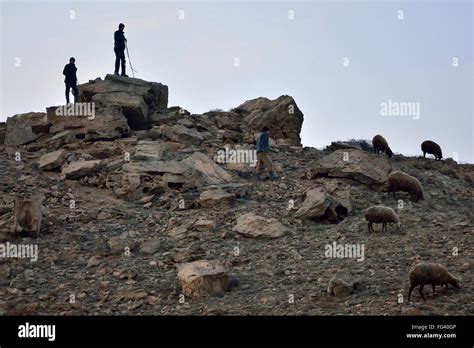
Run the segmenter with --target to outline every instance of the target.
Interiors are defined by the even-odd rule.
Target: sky
[[[46,107],[65,103],[62,69],[71,56],[75,56],[80,84],[112,72],[114,68],[113,34],[120,22],[124,23],[132,63],[138,78],[164,83],[169,86],[169,106],[178,105],[194,113],[201,113],[217,108],[228,110],[248,100],[261,96],[274,99],[281,95],[291,95],[305,116],[301,135],[303,145],[321,148],[337,140],[370,139],[377,134],[384,135],[394,152],[406,155],[421,155],[421,141],[429,139],[441,145],[444,157],[453,157],[461,162],[474,163],[473,116],[473,2],[468,0],[398,1],[137,1],[84,1],[0,0],[0,122],[15,114],[33,111],[44,111]],[[407,105],[417,107],[399,116],[393,108],[391,115],[382,115],[381,106],[390,103],[393,107]]]

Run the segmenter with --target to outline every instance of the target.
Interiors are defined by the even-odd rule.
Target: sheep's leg
[[[12,232],[15,238],[16,238],[19,232],[19,227],[17,215],[18,214],[17,209],[19,209],[19,206],[18,201],[19,200],[15,201],[14,212],[13,210],[14,217],[14,221],[12,229],[11,227],[11,232]]]
[[[17,219],[15,214],[14,221],[13,225],[11,229],[11,233],[16,237],[18,233],[18,224]]]
[[[426,158],[426,152],[423,152],[423,157]]]
[[[369,222],[368,225],[368,230],[369,232],[373,232],[372,226],[372,222]]]
[[[408,302],[410,301],[410,297],[412,292],[416,286],[417,285],[411,285],[408,293]]]
[[[385,230],[386,233],[387,229],[385,221],[383,224],[382,222],[382,234]]]
[[[420,285],[419,290],[419,292],[423,300],[426,302],[426,299],[423,293],[423,289],[424,285]]]
[[[448,292],[448,283],[446,283],[444,291],[445,294],[449,293]]]
[[[35,235],[36,238],[38,238],[40,233],[41,225],[41,221],[39,218],[37,221],[36,219]]]

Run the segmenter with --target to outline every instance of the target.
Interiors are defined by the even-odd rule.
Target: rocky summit
[[[245,102],[228,111],[214,110],[198,115],[179,106],[168,107],[168,87],[160,83],[110,75],[81,84],[78,104],[46,107],[46,111],[15,115],[0,125],[0,257],[0,314],[31,314],[266,315],[465,315],[474,313],[472,218],[474,165],[414,157],[375,155],[370,144],[363,142],[335,142],[323,150],[302,146],[300,136],[304,115],[292,97],[284,95],[274,100],[260,97]],[[421,261],[441,263],[460,280],[461,288],[433,293],[430,285],[425,287],[426,303],[416,290],[407,302],[409,268]],[[256,180],[255,139],[263,125],[270,128],[271,157],[278,175],[277,180]],[[398,169],[418,179],[423,187],[423,199],[414,203],[407,192],[388,193],[387,176]],[[389,224],[383,233],[381,224],[374,223],[374,232],[369,232],[363,210],[376,204],[391,207],[399,217],[401,229]],[[23,226],[41,224],[40,235],[26,229],[17,234],[13,227],[23,221]],[[41,208],[28,213],[34,202],[41,202]]]

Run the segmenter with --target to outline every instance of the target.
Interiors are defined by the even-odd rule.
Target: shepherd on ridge
[[[119,76],[119,67],[121,63],[121,76],[128,77],[126,74],[126,67],[125,52],[126,44],[127,40],[124,35],[124,31],[125,25],[122,23],[120,23],[118,29],[114,34],[114,50],[116,58],[115,63],[115,67],[114,74]]]
[[[63,74],[65,77],[65,81],[64,79],[66,90],[65,88],[66,103],[69,104],[70,102],[69,95],[71,87],[73,92],[74,98],[74,103],[78,102],[77,101],[78,94],[77,79],[76,73],[77,69],[75,65],[75,58],[71,57],[69,61],[69,64],[65,65],[64,69],[63,70]]]
[[[278,178],[271,160],[268,155],[269,150],[270,152],[269,141],[269,137],[270,129],[266,126],[262,128],[261,133],[258,137],[256,141],[257,161],[257,179],[262,180],[261,176],[263,172],[263,168],[266,167],[269,172],[270,179],[273,180]]]

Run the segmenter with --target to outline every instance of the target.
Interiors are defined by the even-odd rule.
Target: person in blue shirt
[[[261,176],[265,167],[268,169],[270,178],[272,180],[277,179],[278,177],[275,170],[271,160],[268,155],[268,153],[270,150],[269,143],[269,139],[270,129],[266,126],[262,128],[261,133],[258,137],[256,141],[257,161],[257,168],[256,166],[257,174],[257,179],[262,180]]]

